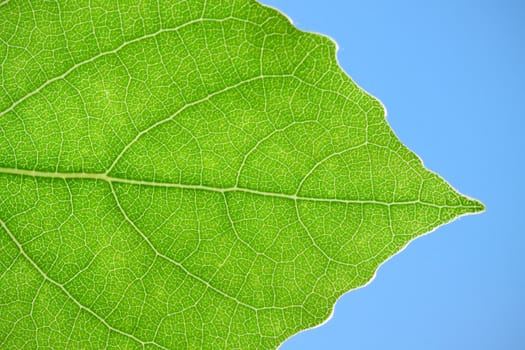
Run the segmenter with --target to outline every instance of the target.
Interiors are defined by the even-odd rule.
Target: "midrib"
[[[376,200],[343,199],[339,198],[327,198],[313,197],[264,191],[241,187],[216,187],[204,185],[182,184],[150,181],[146,180],[129,179],[112,176],[102,173],[85,173],[81,172],[77,173],[49,172],[32,170],[9,168],[0,167],[0,174],[16,175],[21,176],[41,178],[61,179],[65,180],[72,179],[101,180],[110,183],[121,183],[140,186],[149,186],[215,192],[221,193],[234,192],[242,192],[265,197],[278,198],[282,198],[295,201],[305,201],[335,203],[350,204],[374,204],[387,206],[419,204],[439,208],[476,208],[476,206],[460,206],[438,205],[418,200],[391,202]]]

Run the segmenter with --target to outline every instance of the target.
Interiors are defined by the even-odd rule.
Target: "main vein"
[[[120,183],[132,185],[171,188],[190,190],[207,191],[220,193],[237,192],[241,192],[271,198],[282,198],[297,201],[322,202],[329,203],[356,204],[373,204],[389,206],[396,205],[402,205],[419,204],[439,208],[456,208],[460,207],[471,208],[476,206],[448,205],[439,205],[420,200],[402,201],[393,201],[391,202],[371,199],[367,200],[334,198],[325,198],[265,191],[236,186],[232,187],[217,187],[205,185],[185,184],[174,183],[145,180],[130,179],[108,175],[103,173],[86,173],[80,172],[62,173],[0,167],[0,174],[6,174],[33,177],[41,178],[64,179],[83,179],[104,181],[110,183]]]

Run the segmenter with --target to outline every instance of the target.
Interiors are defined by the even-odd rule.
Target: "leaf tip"
[[[481,213],[485,211],[486,211],[486,207],[484,203],[479,200],[466,197],[470,213],[475,214]]]

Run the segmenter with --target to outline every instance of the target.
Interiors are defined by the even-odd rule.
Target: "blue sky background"
[[[525,75],[525,2],[508,0],[477,1],[337,0],[308,1],[304,0],[262,0],[285,12],[299,28],[324,33],[338,42],[340,64],[358,84],[381,100],[388,108],[388,120],[400,139],[423,159],[427,167],[439,173],[461,192],[484,201],[488,209],[481,215],[465,217],[413,242],[407,249],[382,266],[372,284],[348,294],[339,300],[332,320],[322,327],[302,333],[288,340],[280,350],[307,349],[419,349],[477,349],[525,349],[525,231],[523,221],[525,217],[524,131]]]

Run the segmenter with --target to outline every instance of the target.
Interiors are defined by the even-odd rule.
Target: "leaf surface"
[[[0,348],[28,348],[273,349],[294,333],[325,321],[339,296],[370,281],[379,265],[417,237],[459,216],[484,210],[482,204],[458,193],[440,177],[424,168],[420,159],[403,145],[388,126],[382,104],[358,87],[336,63],[335,44],[324,36],[298,31],[281,13],[252,1],[38,1],[10,0],[0,2]]]

